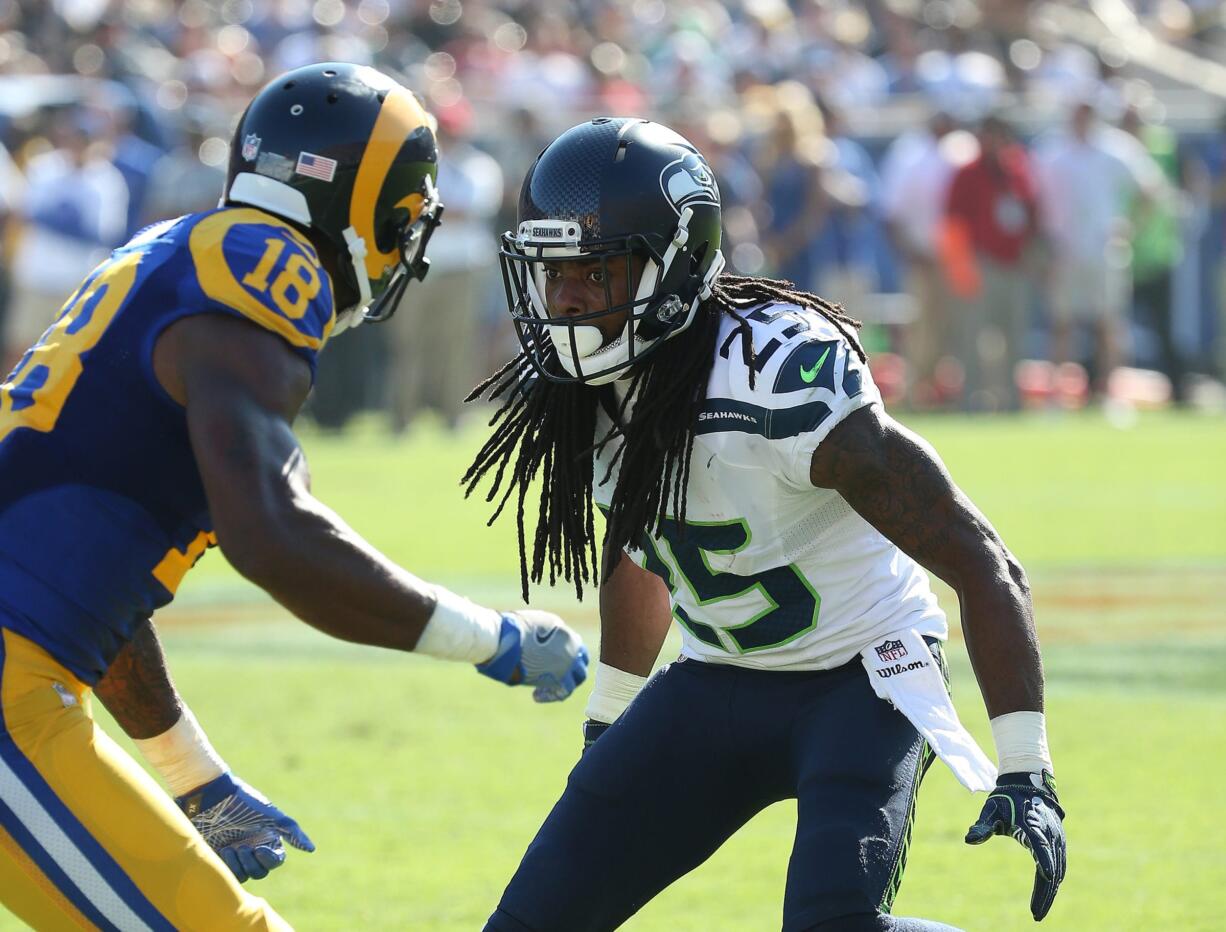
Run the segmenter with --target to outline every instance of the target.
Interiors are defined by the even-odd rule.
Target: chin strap
[[[331,332],[332,337],[358,326],[364,321],[364,313],[372,298],[371,291],[365,268],[365,259],[367,255],[366,243],[353,226],[349,226],[342,231],[357,284],[359,295],[358,302],[353,306],[338,310],[336,314],[336,321]]]
[[[365,264],[367,249],[364,238],[359,235],[352,225],[343,230],[342,234],[345,240],[359,291],[359,299],[358,306],[363,308],[371,303],[372,295]]]
[[[705,275],[697,297],[696,304],[706,300],[711,297],[716,278],[721,274],[727,264],[722,251],[717,250],[710,267]]]

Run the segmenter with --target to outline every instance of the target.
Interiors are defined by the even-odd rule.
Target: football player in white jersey
[[[502,401],[491,436],[465,477],[471,491],[492,474],[488,498],[517,502],[523,582],[568,579],[577,587],[599,580],[602,652],[584,729],[585,752],[506,890],[487,929],[568,932],[616,928],[671,882],[698,865],[754,814],[779,799],[797,799],[798,823],[782,911],[784,930],[934,932],[950,926],[889,915],[902,875],[919,783],[935,754],[971,789],[991,792],[966,842],[1010,833],[1032,853],[1037,868],[1030,908],[1036,920],[1047,915],[1065,871],[1065,841],[1045,733],[1042,668],[1025,573],[988,522],[953,482],[932,448],[886,415],[855,333],[859,325],[835,305],[784,283],[723,273],[719,189],[703,156],[678,134],[647,120],[602,118],[570,129],[544,150],[523,182],[517,229],[503,236],[502,269],[522,352],[474,392]],[[948,630],[924,569],[958,592],[966,642],[991,721],[999,763],[995,768],[961,726],[949,698],[941,646]],[[682,656],[647,680],[673,618],[682,628]],[[529,555],[523,517],[531,494],[537,522]],[[592,505],[607,518],[599,565]]]

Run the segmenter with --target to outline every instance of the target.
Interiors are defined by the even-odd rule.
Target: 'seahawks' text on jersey
[[[138,623],[171,599],[185,572],[215,540],[187,429],[184,409],[166,394],[153,372],[153,350],[159,335],[173,322],[190,315],[210,313],[238,316],[280,336],[312,366],[334,323],[332,287],[309,240],[282,220],[250,208],[223,208],[155,225],[112,254],[67,301],[56,320],[0,386],[0,625],[34,640],[87,683],[96,682]]]
[[[882,402],[868,370],[836,328],[817,311],[775,303],[748,312],[757,359],[752,389],[733,321],[725,317],[691,458],[685,533],[673,520],[631,556],[666,582],[683,636],[682,655],[721,664],[774,669],[826,669],[846,663],[872,641],[904,627],[944,639],[948,628],[923,569],[852,510],[838,492],[812,487],[808,472],[813,453],[839,422],[858,408]],[[617,445],[610,444],[596,454],[596,478],[604,476]],[[617,472],[594,490],[598,505],[608,507]],[[597,437],[610,427],[602,411]]]

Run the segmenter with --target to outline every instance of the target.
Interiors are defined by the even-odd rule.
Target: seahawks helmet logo
[[[679,213],[687,206],[700,204],[720,205],[719,192],[713,173],[704,158],[696,152],[686,152],[682,157],[666,165],[661,173],[660,181],[663,192]]]

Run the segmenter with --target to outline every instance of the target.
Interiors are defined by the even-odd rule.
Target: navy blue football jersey
[[[29,350],[0,387],[0,624],[38,643],[88,684],[97,681],[140,621],[171,600],[185,572],[215,540],[204,491],[189,439],[184,409],[163,390],[153,371],[153,349],[160,334],[175,321],[193,314],[214,313],[241,317],[279,336],[312,367],[335,321],[332,285],[313,246],[300,232],[272,215],[250,208],[226,207],[157,224],[118,249],[83,282],[36,345]]]

